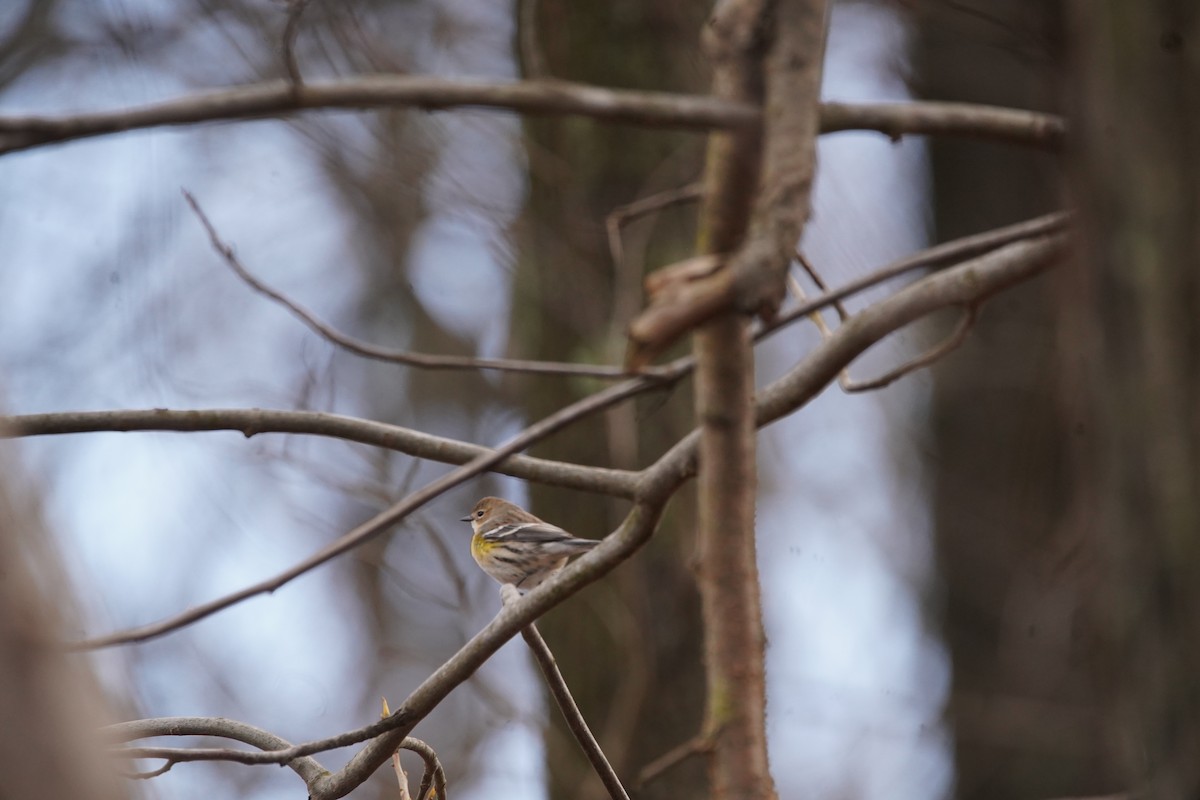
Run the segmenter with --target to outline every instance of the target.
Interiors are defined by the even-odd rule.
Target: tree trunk
[[[1096,723],[1100,706],[1091,681],[1090,642],[1079,623],[1089,601],[1088,559],[1084,555],[1086,510],[1065,501],[1071,487],[1066,472],[1072,438],[1077,436],[1070,361],[1056,356],[1057,286],[1052,278],[1021,287],[985,308],[965,347],[934,370],[931,447],[928,458],[941,589],[941,625],[953,667],[953,692],[946,712],[953,734],[957,792],[974,800],[1092,794],[1111,786],[1105,749]],[[1055,111],[1061,36],[1057,4],[1034,0],[990,0],[970,4],[933,4],[919,17],[918,93],[931,99],[979,102]],[[1006,224],[1053,209],[1060,204],[1058,165],[1052,156],[996,144],[935,139],[930,142],[936,239],[942,240]]]
[[[520,244],[512,314],[512,355],[531,358],[620,362],[625,324],[640,305],[643,265],[673,261],[690,252],[694,233],[695,205],[674,206],[624,227],[625,273],[614,269],[604,229],[607,215],[623,204],[693,182],[699,174],[703,139],[695,134],[609,126],[567,118],[526,118],[530,197],[518,230]],[[632,791],[640,768],[698,732],[703,681],[698,601],[688,561],[694,545],[686,491],[664,520],[651,543],[612,576],[549,615],[539,624],[581,709],[619,776]],[[541,0],[522,4],[522,57],[527,77],[553,77],[613,86],[692,92],[704,84],[694,54],[705,8],[695,5],[646,4],[639,0],[587,3]],[[532,450],[536,455],[605,466],[638,468],[690,430],[689,392],[678,390],[666,395],[659,392],[597,418],[585,420]],[[534,512],[578,535],[595,538],[609,532],[625,510],[624,502],[530,485]],[[605,793],[554,709],[550,709],[547,745],[551,797],[602,798]],[[595,385],[555,378],[509,376],[506,386],[523,381],[524,416],[534,420],[595,390]],[[693,760],[639,790],[642,800],[705,794],[701,764]]]
[[[1132,3],[1109,1],[1073,3],[1075,106],[1070,128],[1076,145],[1072,187],[1082,207],[1085,249],[1073,275],[1075,292],[1065,307],[1080,327],[1079,343],[1087,347],[1091,423],[1097,432],[1081,455],[1081,494],[1093,503],[1105,568],[1099,620],[1107,634],[1104,651],[1109,733],[1120,754],[1125,789],[1141,797],[1182,798],[1200,796],[1200,506],[1200,158],[1196,139],[1200,128],[1200,15],[1191,0]]]

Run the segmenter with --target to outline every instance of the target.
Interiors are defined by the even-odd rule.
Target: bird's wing
[[[574,538],[561,528],[542,522],[505,523],[481,534],[482,538],[491,541],[537,543],[545,543],[566,541]]]

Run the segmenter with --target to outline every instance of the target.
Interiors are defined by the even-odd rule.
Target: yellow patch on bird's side
[[[498,542],[490,541],[479,535],[473,535],[471,542],[471,547],[472,555],[477,559],[483,556],[499,545]]]

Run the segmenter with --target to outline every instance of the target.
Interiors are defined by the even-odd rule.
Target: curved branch
[[[400,744],[400,748],[409,750],[418,754],[424,762],[423,776],[417,794],[417,800],[446,800],[446,777],[444,769],[436,753],[431,746],[422,740],[407,736]],[[432,788],[434,794],[429,794]]]
[[[101,729],[102,734],[113,741],[123,743],[151,737],[196,735],[225,738],[245,743],[267,752],[283,750],[292,747],[291,743],[269,732],[243,722],[222,718],[190,717],[165,717],[139,720],[114,724]],[[115,755],[137,758],[165,758],[171,763],[205,760],[240,761],[243,756],[256,755],[250,751],[208,748],[121,748],[113,750]],[[308,756],[299,756],[283,763],[298,774],[307,785],[328,771],[315,760]]]
[[[634,373],[618,367],[574,363],[482,358],[473,356],[433,355],[378,346],[343,333],[323,322],[313,313],[252,275],[237,257],[232,247],[224,242],[192,194],[184,188],[182,194],[204,228],[213,247],[235,274],[253,290],[286,309],[312,331],[332,344],[356,355],[375,360],[428,369],[485,369],[514,372],[609,379],[630,378]]]
[[[850,317],[793,369],[760,392],[757,405],[758,426],[763,427],[797,410],[833,380],[842,369],[873,344],[892,332],[933,311],[950,306],[968,306],[978,304],[988,297],[1045,271],[1060,258],[1068,242],[1068,235],[1059,233],[1028,240],[1015,242],[979,257],[926,277]]]
[[[760,339],[813,313],[875,286],[919,269],[944,267],[950,263],[978,256],[1008,244],[1060,232],[1067,228],[1072,216],[1071,212],[1053,212],[1029,220],[942,243],[905,257],[884,266],[829,292],[825,292],[783,313],[769,325],[765,326],[756,336]]]
[[[317,435],[381,447],[412,456],[450,464],[464,464],[495,451],[489,448],[381,422],[322,412],[292,410],[234,409],[174,410],[168,409],[142,409],[86,412],[69,412],[0,416],[0,438],[9,438],[93,432],[170,431],[186,432],[207,431],[236,431],[248,438],[267,433],[289,433]],[[492,469],[507,475],[550,485],[599,493],[631,499],[636,492],[637,472],[586,466],[513,454],[495,465]]]
[[[463,107],[486,108],[541,115],[580,115],[601,120],[655,127],[700,130],[736,129],[760,124],[759,108],[706,96],[609,89],[565,81],[541,80],[503,82],[402,75],[369,75],[335,81],[296,84],[289,79],[216,89],[142,106],[60,115],[0,115],[0,155],[45,145],[134,130],[212,122],[274,118],[312,110],[405,107],[434,110]],[[879,131],[895,138],[903,134],[949,134],[992,139],[1054,151],[1061,146],[1064,128],[1061,119],[1026,111],[968,104],[918,102],[903,104],[860,104],[826,103],[821,105],[821,131],[830,132],[858,129]]]

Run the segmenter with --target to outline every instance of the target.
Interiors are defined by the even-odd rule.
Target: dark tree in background
[[[672,205],[620,226],[622,264],[613,264],[606,219],[617,209],[642,198],[691,184],[701,175],[704,140],[689,133],[579,124],[576,119],[529,119],[525,122],[530,200],[518,225],[519,252],[511,323],[513,356],[549,360],[620,360],[625,352],[625,327],[642,303],[641,279],[650,265],[674,262],[690,254],[695,239],[695,202]],[[618,569],[612,582],[589,593],[571,608],[550,613],[542,626],[603,746],[620,773],[633,775],[660,752],[697,734],[703,709],[695,703],[703,688],[698,605],[690,565],[694,544],[689,503],[675,503],[658,534],[639,559]],[[537,11],[521,19],[522,70],[529,79],[547,75],[594,84],[683,92],[703,91],[708,75],[697,53],[698,33],[708,12],[702,5],[645,3],[639,0],[587,3],[553,1],[521,4]],[[573,462],[630,468],[654,458],[689,429],[690,385],[685,384],[583,422],[572,437],[559,437],[534,448],[534,454]],[[593,495],[564,496],[563,491],[533,486],[534,512],[583,535],[596,536],[618,523],[625,504]],[[547,752],[553,797],[598,798],[602,789],[555,713]],[[593,383],[532,376],[505,379],[511,393],[522,397],[527,418],[537,419],[597,389]],[[668,780],[649,782],[641,796],[651,798],[703,792],[703,763],[694,759],[677,767]]]
[[[1158,0],[1145,3],[1071,2],[1068,9],[1074,47],[1070,73],[1070,112],[1078,144],[1070,153],[1072,198],[1080,205],[1085,245],[1069,274],[1072,293],[1062,309],[1073,330],[1087,388],[1084,423],[1089,435],[1078,438],[1075,503],[1090,510],[1086,520],[1102,565],[1096,587],[1096,627],[1101,642],[1098,680],[1104,691],[1104,731],[1114,752],[1119,785],[1148,798],[1187,798],[1200,794],[1200,493],[1200,149],[1200,9],[1185,0]]]
[[[1109,761],[1100,740],[1099,709],[1092,679],[1091,644],[1082,620],[1089,590],[1070,503],[1069,448],[1081,432],[1074,387],[1064,379],[1063,361],[1075,358],[1056,347],[1065,289],[1051,277],[1020,288],[986,308],[962,354],[936,367],[927,464],[930,471],[940,589],[933,602],[952,661],[953,687],[947,714],[953,732],[957,793],[964,798],[1048,797],[1097,791],[1106,787]],[[922,96],[1056,112],[1063,92],[1064,31],[1061,7],[1056,2],[979,0],[970,4],[922,3],[915,18],[916,87]],[[1063,168],[1055,157],[990,143],[932,139],[930,145],[935,239],[951,238],[1028,218],[1061,205]]]

